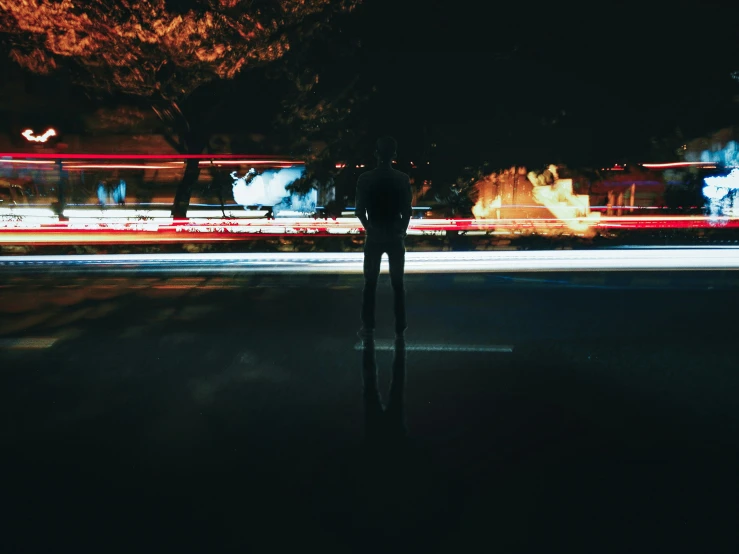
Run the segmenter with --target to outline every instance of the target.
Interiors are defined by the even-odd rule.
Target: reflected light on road
[[[405,266],[406,273],[478,273],[520,271],[595,271],[739,269],[739,247],[706,247],[702,248],[627,248],[608,250],[581,250],[445,252],[407,252]],[[203,253],[181,254],[144,254],[0,256],[0,267],[26,268],[83,266],[89,269],[105,269],[119,271],[169,272],[196,268],[201,272],[321,273],[361,274],[363,270],[363,253],[278,253],[241,253],[221,254]],[[382,273],[388,273],[387,260],[382,260]]]

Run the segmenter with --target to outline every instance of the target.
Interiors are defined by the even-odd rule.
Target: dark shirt
[[[412,212],[412,195],[409,176],[390,167],[380,167],[361,174],[358,180],[356,198],[356,209],[355,213],[362,223],[369,239],[386,240],[405,237]]]

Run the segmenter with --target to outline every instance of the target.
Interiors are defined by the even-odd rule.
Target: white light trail
[[[406,273],[484,273],[507,272],[574,271],[708,270],[739,270],[739,248],[706,248],[659,248],[575,251],[504,251],[472,252],[407,252],[405,266]],[[204,253],[182,254],[149,254],[0,256],[0,266],[32,264],[77,264],[110,268],[137,264],[153,270],[169,271],[196,267],[201,271],[257,272],[266,273],[329,273],[362,274],[363,253],[244,253],[222,254]],[[384,258],[381,269],[386,274],[389,266]]]
[[[26,338],[10,338],[0,339],[0,349],[44,349],[52,347],[59,339],[51,337],[50,338],[42,337],[28,337]]]
[[[39,228],[39,223],[60,224],[61,228],[55,228],[53,242],[63,242],[66,231],[75,231],[73,224],[84,223],[88,232],[86,237],[69,235],[67,240],[89,242],[102,241],[137,242],[143,239],[135,233],[142,220],[157,227],[147,227],[147,231],[159,233],[163,241],[196,234],[202,237],[209,235],[215,240],[236,240],[236,235],[267,233],[286,235],[303,234],[359,235],[362,230],[358,219],[353,217],[322,218],[306,217],[289,217],[302,213],[295,209],[275,211],[273,219],[264,219],[268,210],[240,209],[232,204],[226,205],[223,211],[214,207],[189,209],[187,213],[189,221],[178,223],[175,229],[169,209],[108,207],[101,209],[97,203],[88,207],[69,207],[63,212],[70,222],[61,222],[48,207],[37,206],[0,208],[0,227],[11,225],[16,230],[25,229],[36,234],[32,241],[37,244],[52,240],[44,228]],[[408,231],[408,235],[445,235],[447,231],[458,231],[468,235],[514,235],[530,232],[547,233],[553,231],[572,233],[564,228],[566,220],[529,218],[492,220],[412,219]],[[739,227],[739,218],[727,216],[634,216],[600,217],[597,229],[707,228],[719,223],[725,227]],[[104,236],[112,223],[122,226],[115,229],[121,232],[115,239]],[[20,237],[0,234],[0,243],[17,243]],[[286,204],[281,204],[279,208],[287,208]]]
[[[21,133],[28,141],[33,142],[39,142],[43,143],[47,141],[49,137],[56,136],[56,132],[53,128],[49,128],[46,132],[39,136],[35,136],[32,129],[26,129]]]
[[[112,219],[132,222],[134,224],[138,218],[158,218],[171,219],[171,214],[170,210],[137,210],[115,209],[108,210],[102,209],[64,209],[64,216],[73,219],[81,219],[108,220]]]
[[[4,163],[11,164],[29,164],[44,165],[55,164],[55,161],[37,160],[20,160],[0,158],[0,164]]]
[[[512,345],[474,345],[448,344],[435,344],[431,343],[423,344],[405,343],[405,351],[444,352],[457,353],[461,352],[470,353],[512,353],[514,348]],[[378,351],[394,351],[395,347],[392,341],[384,340],[375,340],[374,349]],[[355,345],[355,350],[364,350],[364,345],[360,342]]]
[[[219,209],[220,210],[188,210],[186,215],[192,222],[196,223],[200,220],[214,220],[219,222],[223,222],[223,211]],[[226,217],[233,218],[259,218],[263,217],[267,214],[267,210],[247,210],[240,208],[237,210],[229,209],[225,209]]]
[[[678,162],[656,163],[647,163],[639,164],[646,168],[652,168],[665,169],[686,167],[690,167],[695,166],[709,168],[716,168],[715,164],[709,162],[699,161],[687,161],[683,162]]]
[[[54,211],[48,208],[37,208],[15,207],[10,208],[0,208],[0,216],[9,216],[37,218],[45,218],[59,220]]]

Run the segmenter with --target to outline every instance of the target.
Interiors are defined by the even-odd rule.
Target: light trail
[[[51,337],[50,338],[44,337],[25,337],[23,338],[8,338],[0,339],[0,349],[42,349],[51,348],[59,339]]]
[[[0,158],[0,164],[23,164],[40,165],[44,165],[55,164],[58,163],[50,159],[49,161],[43,160],[22,160],[6,159]]]
[[[498,251],[476,252],[407,252],[405,266],[406,273],[484,273],[507,272],[600,271],[726,270],[739,270],[739,247],[701,247],[695,248],[661,248],[566,251]],[[153,254],[0,256],[0,270],[27,269],[45,270],[77,268],[91,270],[166,272],[190,271],[195,269],[199,272],[316,273],[362,274],[363,253],[231,253],[227,254],[195,253],[191,254]],[[381,272],[388,273],[387,259],[383,259]]]
[[[358,219],[353,217],[322,218],[306,217],[286,217],[287,211],[273,219],[265,219],[266,210],[236,210],[228,206],[224,220],[222,210],[188,210],[188,219],[175,222],[168,209],[88,208],[69,208],[64,211],[67,221],[61,221],[49,207],[16,207],[0,208],[0,244],[29,245],[58,244],[136,244],[166,242],[216,242],[298,236],[322,237],[340,235],[364,236]],[[489,235],[562,234],[574,236],[591,236],[603,231],[665,229],[739,229],[739,218],[726,217],[688,216],[664,216],[660,217],[628,215],[598,218],[585,233],[571,231],[567,220],[553,218],[489,219],[412,219],[408,231],[409,236],[442,235],[451,230],[471,235]],[[292,216],[296,216],[298,212],[288,212]]]
[[[460,353],[512,353],[514,348],[512,345],[482,345],[438,344],[430,343],[424,344],[406,343],[404,347],[406,351],[437,352]],[[388,340],[375,340],[374,349],[378,351],[393,351],[396,349],[393,342]],[[364,350],[365,346],[361,342],[354,345],[356,351]]]
[[[718,166],[713,162],[700,162],[702,161],[694,162],[685,161],[683,162],[651,163],[647,163],[639,164],[646,168],[653,169],[663,169],[680,168],[691,167],[714,168]]]
[[[182,169],[180,166],[174,165],[159,165],[125,164],[90,164],[70,165],[64,164],[63,168],[68,170],[71,169],[132,169],[155,170],[176,170],[178,171]]]
[[[40,159],[64,161],[69,160],[169,160],[176,161],[194,159],[206,161],[212,160],[238,162],[247,164],[260,163],[286,163],[300,165],[305,163],[301,160],[286,158],[267,158],[257,155],[229,154],[117,154],[111,153],[107,154],[57,153],[36,153],[0,152],[0,161],[7,162],[16,159]]]

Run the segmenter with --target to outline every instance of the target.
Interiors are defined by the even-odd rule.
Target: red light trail
[[[282,237],[324,237],[345,235],[363,236],[359,221],[354,218],[323,219],[303,218],[279,218],[275,220],[256,219],[246,220],[193,220],[175,223],[168,217],[157,217],[150,221],[104,222],[94,218],[63,222],[38,222],[0,221],[0,244],[29,245],[56,244],[110,244],[173,242],[220,242]],[[556,219],[531,219],[509,220],[444,220],[413,220],[408,231],[409,237],[453,231],[481,235],[514,235],[535,232],[539,234],[562,233],[578,235],[567,228],[566,222]],[[667,229],[692,229],[739,228],[739,218],[726,218],[716,221],[704,216],[670,216],[603,217],[593,226],[595,231]]]

